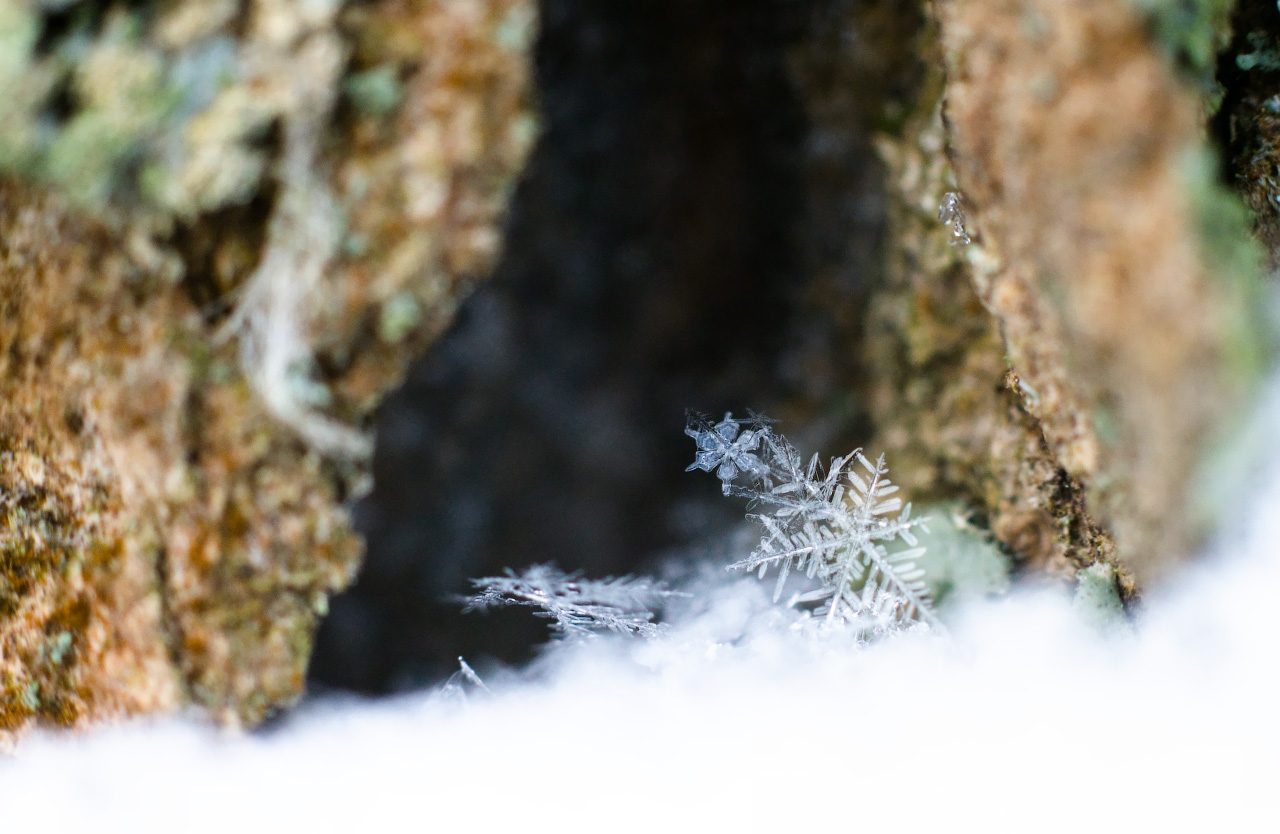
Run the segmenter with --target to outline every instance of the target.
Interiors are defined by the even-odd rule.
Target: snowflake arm
[[[671,597],[680,595],[660,583],[644,578],[622,577],[588,581],[579,574],[567,574],[552,565],[534,565],[519,575],[508,568],[504,575],[470,580],[478,593],[469,599],[466,611],[511,605],[521,605],[540,608],[536,615],[555,621],[553,626],[562,637],[578,639],[588,637],[600,631],[607,631],[651,637],[662,632],[662,626],[653,622],[655,608]]]
[[[732,569],[757,570],[762,579],[771,567],[779,568],[773,599],[778,600],[791,573],[802,572],[821,583],[820,589],[799,596],[792,602],[824,602],[817,613],[828,622],[873,622],[877,631],[891,630],[890,624],[920,621],[940,628],[923,572],[915,562],[924,551],[912,531],[917,526],[924,528],[927,519],[912,519],[910,503],[904,505],[897,486],[890,482],[883,455],[873,464],[860,450],[833,460],[824,471],[816,455],[804,466],[798,452],[782,437],[775,434],[769,421],[753,414],[750,421],[738,421],[728,414],[714,427],[705,418],[685,431],[698,442],[698,456],[693,467],[711,471],[718,465],[725,493],[746,496],[763,511],[748,516],[764,528],[760,541],[750,556],[728,566]],[[751,467],[734,465],[727,471],[722,463],[736,455],[751,454]],[[740,439],[742,425],[750,424],[750,447],[732,448]],[[891,553],[883,543],[901,539],[907,548]]]

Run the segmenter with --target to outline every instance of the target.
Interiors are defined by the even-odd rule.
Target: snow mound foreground
[[[1103,638],[1084,624],[1062,593],[1026,592],[972,605],[954,618],[949,638],[910,633],[863,649],[791,629],[795,617],[768,600],[770,585],[708,569],[691,584],[694,596],[666,635],[654,640],[607,638],[551,648],[528,673],[494,677],[462,698],[421,695],[382,702],[332,701],[309,704],[276,730],[233,739],[183,721],[116,728],[77,739],[33,736],[0,769],[0,831],[339,831],[470,830],[570,831],[801,830],[820,821],[838,830],[1227,830],[1275,823],[1280,762],[1280,656],[1272,622],[1280,594],[1280,477],[1271,477],[1245,523],[1195,568],[1147,596],[1137,630]]]

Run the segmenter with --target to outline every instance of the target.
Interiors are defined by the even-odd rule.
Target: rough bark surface
[[[1224,87],[1221,107],[1215,118],[1215,130],[1229,152],[1231,180],[1252,212],[1255,231],[1268,253],[1268,265],[1273,272],[1280,266],[1276,256],[1280,251],[1280,8],[1264,0],[1240,0],[1232,22],[1232,41],[1219,58],[1219,78]]]
[[[644,333],[644,378],[609,408],[691,385],[687,358],[731,328],[754,333],[786,303],[784,347],[725,375],[727,392],[775,370],[782,417],[805,425],[815,447],[849,435],[888,455],[896,477],[918,503],[956,502],[1025,569],[1066,577],[1099,560],[1114,564],[1126,595],[1187,557],[1203,533],[1201,470],[1259,377],[1268,345],[1245,211],[1219,183],[1208,126],[1228,144],[1229,170],[1275,263],[1280,59],[1274,3],[1242,1],[1231,34],[1224,0],[1166,3],[1143,0],[817,0],[736,8],[672,4],[647,23],[645,49],[632,53],[627,15],[556,2],[552,43],[577,52],[545,74],[630,67],[608,86],[567,79],[557,130],[519,229],[534,256],[525,287],[494,292],[490,307],[523,299],[559,331],[604,308],[612,314],[590,339],[526,337],[555,344],[506,363],[521,380],[489,398],[487,419],[510,424],[516,399],[568,451],[524,456],[526,470],[571,472],[592,434],[601,471],[628,447],[547,393],[537,362],[564,364],[574,385],[636,364],[592,363],[615,333]],[[317,624],[331,594],[352,582],[362,549],[346,508],[368,485],[369,415],[412,358],[447,330],[462,299],[494,266],[506,204],[536,131],[529,86],[536,10],[532,0],[169,0],[153,3],[0,1],[0,744],[36,721],[69,726],[196,705],[227,724],[254,724],[299,697]],[[664,245],[591,227],[618,181],[642,191]],[[738,284],[733,265],[767,258],[784,265],[751,275],[804,273],[803,288]],[[585,275],[611,263],[631,281],[623,310],[596,303],[614,294]],[[470,465],[450,439],[428,435],[439,478]],[[802,218],[772,248],[733,218],[773,232],[794,202]],[[947,192],[957,192],[968,245],[937,217]],[[751,96],[761,90],[789,109],[771,132]],[[679,179],[694,170],[732,211],[722,211]],[[583,171],[616,161],[627,176],[582,184]],[[672,272],[655,299],[642,270]],[[643,464],[624,495],[653,492]],[[421,591],[389,573],[408,610]],[[589,480],[573,523],[593,521]],[[660,128],[650,164],[637,130]],[[498,456],[484,476],[518,483]],[[491,442],[470,411],[457,424]],[[563,246],[600,238],[591,258]],[[661,73],[635,65],[638,55],[659,56]],[[644,265],[650,249],[683,266]],[[718,84],[746,97],[723,107]]]
[[[1187,558],[1197,535],[1190,512],[1197,469],[1217,428],[1245,394],[1262,348],[1250,328],[1248,266],[1223,260],[1220,240],[1206,240],[1197,190],[1213,190],[1213,167],[1205,164],[1203,108],[1131,6],[1102,0],[1069,2],[953,0],[937,5],[947,74],[945,112],[958,184],[971,206],[970,217],[983,256],[974,262],[974,288],[996,318],[1024,404],[1065,473],[1084,487],[1089,512],[1113,531],[1121,561],[1147,580]]]
[[[886,169],[889,221],[883,283],[871,296],[864,322],[862,393],[868,417],[901,482],[920,501],[959,499],[1021,566],[1067,577],[1096,560],[1118,563],[1126,594],[1185,559],[1206,531],[1199,478],[1257,379],[1269,339],[1256,311],[1256,266],[1240,208],[1218,184],[1206,137],[1203,70],[1221,42],[1222,9],[1199,9],[1178,26],[1127,3],[1017,0],[948,0],[929,4],[911,56],[923,68],[913,94],[893,100],[877,141]],[[958,193],[970,244],[961,246],[938,212],[948,192]]]
[[[889,170],[891,235],[886,282],[869,307],[864,355],[869,367],[868,407],[878,431],[876,448],[884,448],[907,486],[922,499],[961,499],[981,524],[1027,567],[1069,577],[1077,566],[1112,557],[1113,543],[1081,507],[1079,486],[1057,461],[1023,395],[1026,389],[1009,365],[998,319],[975,290],[975,259],[981,266],[982,244],[957,245],[950,225],[939,222],[938,213],[946,194],[957,189],[947,153],[947,136],[942,117],[943,72],[936,63],[920,94],[917,110],[904,120],[900,134],[883,136],[879,148]],[[933,51],[938,46],[933,28],[922,34],[922,49]]]
[[[106,3],[76,3],[64,12],[42,11],[39,3],[0,2],[0,107],[7,108],[0,144],[0,301],[0,428],[3,528],[0,535],[0,740],[34,720],[69,725],[196,704],[226,723],[255,723],[300,695],[315,628],[329,595],[352,581],[361,550],[343,502],[363,485],[369,442],[362,421],[414,355],[449,323],[461,294],[486,274],[497,251],[505,202],[534,134],[528,85],[534,7],[519,0],[340,4],[275,0],[161,3],[150,13]]]

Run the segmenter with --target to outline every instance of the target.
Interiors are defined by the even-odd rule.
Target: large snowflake
[[[685,431],[697,441],[698,453],[693,468],[718,471],[726,492],[747,496],[760,511],[750,515],[765,531],[753,554],[730,567],[758,571],[762,578],[772,566],[779,570],[774,600],[779,598],[790,574],[797,571],[819,581],[819,589],[796,596],[794,603],[822,603],[815,614],[828,622],[851,622],[881,632],[915,620],[939,627],[923,572],[915,562],[925,552],[912,531],[928,520],[910,517],[911,507],[894,494],[900,489],[890,481],[883,456],[874,464],[858,450],[821,468],[817,454],[803,467],[798,452],[763,419],[735,420],[729,413],[718,424],[693,414]],[[901,540],[907,547],[890,551],[886,543]]]

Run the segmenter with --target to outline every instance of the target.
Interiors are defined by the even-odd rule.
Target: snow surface
[[[491,694],[476,690],[463,700],[424,695],[379,702],[335,701],[310,704],[280,728],[252,737],[228,737],[187,721],[118,728],[80,739],[32,736],[0,770],[0,832],[111,831],[725,831],[804,830],[825,822],[831,831],[1089,831],[1276,830],[1280,771],[1280,651],[1274,634],[1280,579],[1280,468],[1272,465],[1247,522],[1174,583],[1149,593],[1138,630],[1105,640],[1086,626],[1061,593],[1025,592],[971,606],[952,619],[950,639],[912,633],[856,652],[836,639],[813,639],[788,628],[794,616],[768,601],[771,585],[709,569],[693,582],[697,593],[663,639],[608,638],[553,649],[525,674],[489,677]]]

